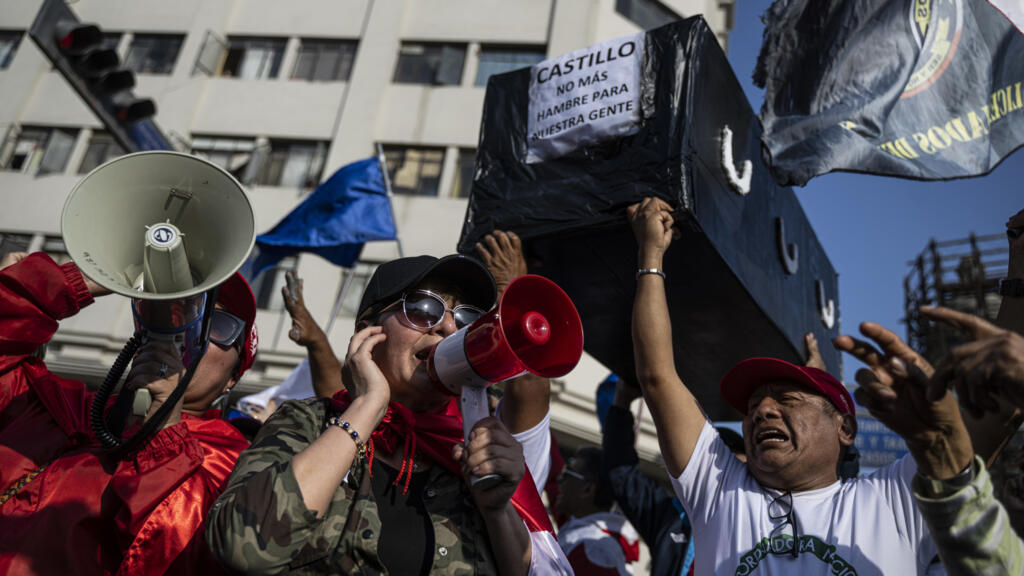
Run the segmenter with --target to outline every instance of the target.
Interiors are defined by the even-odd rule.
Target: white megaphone
[[[583,352],[583,331],[577,311],[570,298],[553,282],[541,276],[523,275],[509,284],[495,309],[438,343],[431,351],[426,363],[430,378],[454,394],[460,395],[464,437],[468,440],[471,430],[479,420],[489,415],[486,388],[492,384],[519,376],[528,372],[547,378],[564,376],[576,366]],[[473,488],[486,489],[498,481],[496,474],[472,479]]]
[[[109,161],[90,172],[70,191],[60,221],[67,252],[85,276],[112,292],[131,297],[137,338],[133,338],[135,349],[143,339],[163,339],[176,343],[184,366],[190,369],[179,386],[182,395],[195,365],[205,350],[209,319],[215,300],[213,290],[242,267],[255,241],[255,221],[252,207],[239,181],[218,166],[191,155],[161,150],[126,155]],[[113,388],[132,355],[126,346],[107,379],[120,369],[112,385],[104,382],[93,406],[93,426],[105,425],[102,409]],[[120,441],[105,429],[99,438],[110,448],[119,447]]]

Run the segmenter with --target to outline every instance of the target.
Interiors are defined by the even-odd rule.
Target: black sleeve
[[[616,502],[644,540],[649,544],[655,541],[658,535],[679,516],[671,501],[671,497],[658,483],[644,475],[637,466],[638,456],[634,448],[633,415],[627,410],[612,405],[606,417],[603,439],[603,461]]]

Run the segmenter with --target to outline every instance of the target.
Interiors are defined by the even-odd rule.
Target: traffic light
[[[135,75],[122,66],[116,50],[104,46],[104,35],[98,25],[80,22],[63,0],[45,0],[30,30],[30,36],[86,103],[125,150],[130,152],[155,149],[171,149],[169,142],[156,126],[152,119],[156,112],[155,102],[148,98],[140,98],[134,95]]]

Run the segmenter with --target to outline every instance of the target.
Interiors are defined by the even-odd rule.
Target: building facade
[[[531,65],[537,61],[684,17],[702,13],[724,47],[732,22],[733,0],[295,0],[198,0],[117,2],[80,0],[69,3],[82,21],[97,23],[137,78],[136,94],[156,100],[159,124],[179,149],[203,156],[232,172],[245,184],[255,208],[257,231],[267,231],[324,179],[344,164],[373,155],[381,144],[395,193],[393,213],[406,255],[453,253],[462,225],[471,179],[487,76]],[[65,198],[80,176],[122,151],[27,36],[41,0],[0,0],[0,235],[0,252],[44,250],[63,259],[59,217]],[[296,266],[305,283],[306,302],[314,316],[326,325],[347,273],[313,255],[288,259],[253,284],[259,299],[260,355],[238,389],[250,393],[280,382],[305,355],[288,337],[289,322],[280,297],[284,269]],[[126,298],[107,297],[63,323],[46,356],[51,367],[64,375],[98,383],[131,333],[132,321]],[[553,385],[553,428],[564,446],[601,441],[594,412],[594,390],[608,371],[587,356],[577,369]],[[361,291],[376,264],[399,256],[397,242],[367,244],[329,337],[336,351],[346,350]],[[657,462],[657,444],[648,418],[639,447],[648,466]]]

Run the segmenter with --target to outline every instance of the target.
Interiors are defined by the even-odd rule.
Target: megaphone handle
[[[463,386],[461,394],[460,403],[463,419],[464,438],[468,444],[471,431],[478,421],[490,415],[486,387],[470,386]],[[471,486],[475,489],[488,489],[501,481],[500,475],[490,474],[482,477],[471,476]]]

